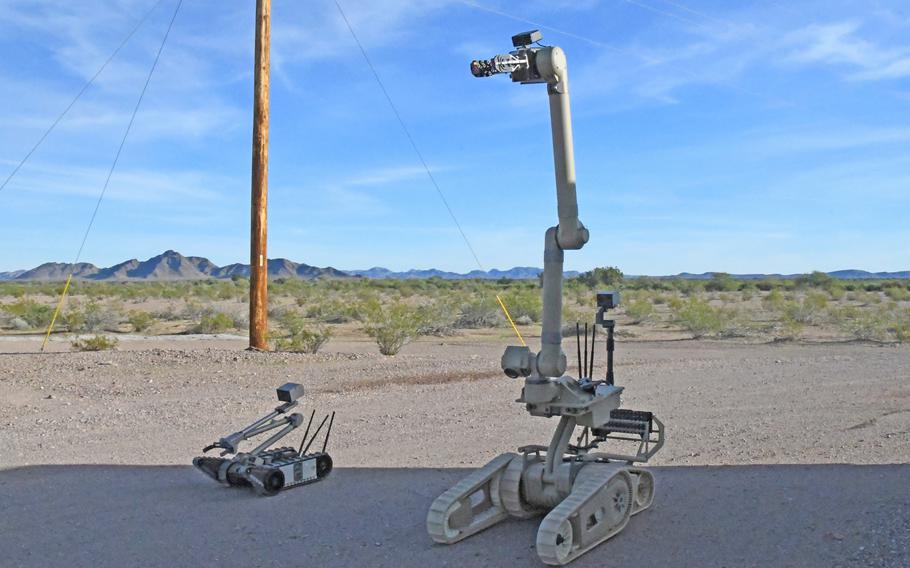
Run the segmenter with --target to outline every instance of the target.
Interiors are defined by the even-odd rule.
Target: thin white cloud
[[[851,68],[855,70],[846,78],[858,81],[870,81],[894,79],[910,76],[910,47],[887,47],[859,36],[860,24],[856,21],[846,21],[832,24],[812,24],[789,35],[786,42],[795,46],[789,54],[789,60],[799,63],[818,63]]]
[[[421,166],[415,165],[413,166],[403,166],[373,169],[349,178],[344,184],[348,186],[383,186],[422,177],[426,177],[426,170]],[[430,171],[441,171],[442,168],[435,168]]]
[[[164,172],[139,169],[118,169],[113,176],[104,198],[119,201],[146,203],[163,203],[178,200],[184,205],[194,202],[210,203],[222,197],[215,189],[235,185],[237,181],[224,178],[207,172],[189,171],[172,171]],[[104,168],[30,164],[27,171],[12,183],[9,190],[64,196],[71,196],[97,199],[108,171]]]

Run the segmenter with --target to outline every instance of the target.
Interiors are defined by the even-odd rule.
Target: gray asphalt
[[[511,520],[453,546],[433,545],[425,533],[424,520],[429,502],[468,471],[453,469],[339,469],[324,481],[268,498],[256,497],[246,491],[220,487],[190,467],[80,465],[25,467],[0,471],[0,566],[540,566],[533,546],[538,522]],[[725,566],[910,566],[910,465],[768,465],[750,466],[653,467],[658,489],[653,508],[633,518],[624,532],[574,563],[576,567]]]

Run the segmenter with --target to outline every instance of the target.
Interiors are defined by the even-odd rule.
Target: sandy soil
[[[320,355],[268,354],[242,352],[242,338],[123,340],[119,352],[33,354],[39,344],[33,337],[0,340],[0,501],[8,512],[0,517],[0,549],[13,565],[272,565],[290,557],[294,565],[535,565],[533,542],[537,522],[510,522],[452,547],[432,546],[421,527],[428,503],[469,468],[523,444],[547,443],[556,421],[530,417],[515,402],[521,383],[504,377],[497,366],[504,341],[463,338],[415,342],[394,358],[381,357],[369,342],[335,341]],[[910,440],[910,347],[857,344],[806,345],[679,341],[675,342],[622,342],[617,358],[617,383],[626,387],[625,407],[655,411],[668,427],[668,443],[654,461],[659,490],[653,509],[636,517],[623,533],[578,562],[579,566],[628,565],[755,566],[910,565],[910,466]],[[274,388],[289,379],[306,385],[305,410],[338,411],[330,449],[338,469],[327,481],[265,500],[221,488],[186,466],[204,445],[250,422],[274,406]]]

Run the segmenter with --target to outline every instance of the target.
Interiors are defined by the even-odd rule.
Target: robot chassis
[[[650,507],[654,489],[653,474],[634,464],[648,461],[664,444],[664,425],[650,412],[620,409],[623,388],[613,384],[614,321],[603,316],[620,301],[617,292],[598,293],[597,323],[607,329],[607,380],[593,380],[594,336],[588,365],[586,324],[584,363],[579,340],[579,379],[566,375],[566,356],[562,349],[562,286],[564,250],[581,250],[590,235],[578,217],[566,58],[561,48],[540,46],[541,34],[537,30],[513,36],[514,52],[470,63],[473,76],[480,77],[509,72],[513,83],[546,83],[549,99],[557,188],[559,225],[546,230],[544,259],[541,349],[537,355],[524,346],[508,346],[501,361],[505,375],[526,380],[519,400],[532,416],[561,417],[549,446],[526,446],[497,457],[439,496],[431,505],[426,521],[429,534],[437,543],[452,544],[481,531],[511,516],[525,519],[545,514],[536,536],[536,549],[543,563],[563,566],[620,532],[632,516]],[[638,443],[635,455],[597,452],[598,446],[609,439]],[[577,426],[584,428],[573,445],[571,439]]]
[[[221,457],[202,456],[194,458],[193,465],[208,476],[227,486],[251,488],[257,495],[272,496],[284,489],[309,484],[324,479],[332,470],[333,462],[326,449],[334,418],[334,413],[325,416],[313,435],[308,437],[316,410],[311,413],[308,424],[299,448],[288,447],[268,448],[302,424],[303,416],[297,413],[286,414],[297,405],[299,398],[303,396],[303,386],[296,383],[286,383],[277,389],[278,400],[284,402],[272,412],[243,429],[205,447],[203,453],[218,448],[222,449]],[[239,443],[274,429],[285,426],[250,452],[239,452]],[[307,453],[327,420],[328,424],[321,452]],[[229,458],[224,458],[229,454],[234,454]]]

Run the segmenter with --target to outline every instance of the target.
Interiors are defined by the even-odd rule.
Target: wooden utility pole
[[[251,257],[249,343],[250,349],[267,350],[268,322],[267,207],[268,168],[269,106],[270,26],[270,10],[271,0],[257,0],[254,65],[254,96],[251,201]]]

